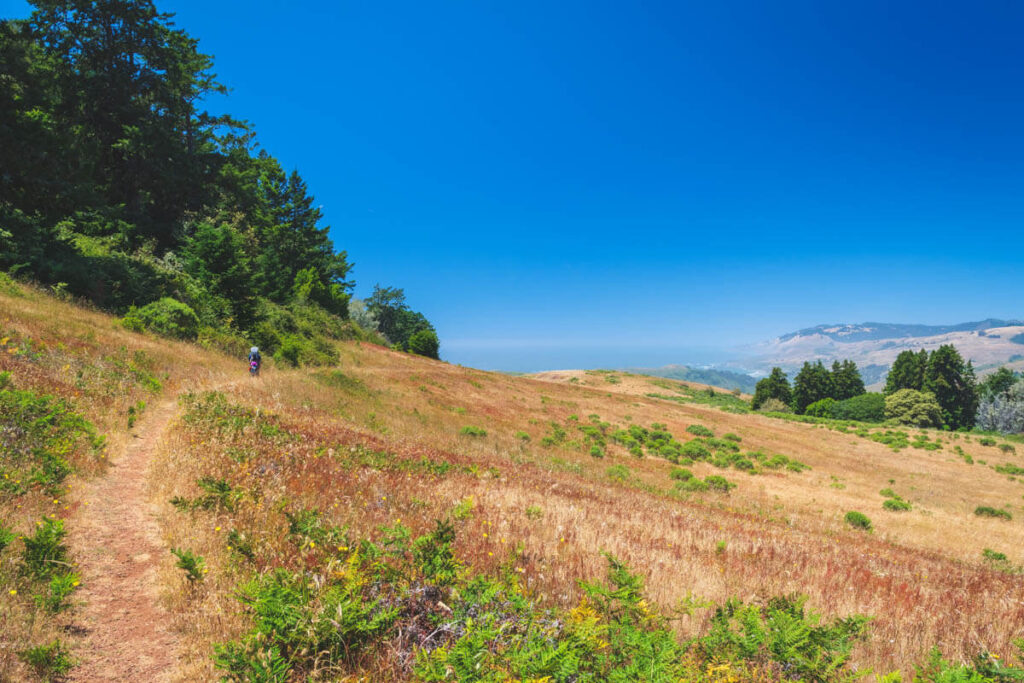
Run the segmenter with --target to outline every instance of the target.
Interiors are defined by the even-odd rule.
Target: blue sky
[[[485,368],[530,370],[548,367],[641,365],[711,361],[722,349],[825,322],[879,321],[949,323],[988,317],[1023,317],[1024,122],[1024,5],[1016,2],[595,2],[209,2],[170,0],[157,3],[216,57],[216,70],[233,93],[210,106],[253,122],[263,147],[304,175],[323,210],[337,246],[349,252],[361,297],[377,282],[405,288],[409,303],[437,324],[445,359]],[[0,16],[26,16],[25,2],[0,0]]]

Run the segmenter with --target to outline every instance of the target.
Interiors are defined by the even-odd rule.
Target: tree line
[[[897,356],[889,372],[883,393],[866,392],[862,379],[854,361],[835,361],[829,370],[821,361],[804,363],[791,385],[785,372],[778,366],[756,384],[752,405],[755,410],[790,412],[814,416],[869,421],[894,420],[902,424],[953,429],[977,428],[1006,432],[1024,432],[1024,378],[1005,367],[989,375],[981,383],[977,381],[972,363],[964,359],[953,345],[943,345],[933,351],[904,351]]]
[[[227,92],[213,70],[213,57],[200,51],[197,40],[178,28],[148,0],[36,0],[30,19],[0,21],[0,263],[0,267],[129,317],[130,324],[236,346],[249,339],[296,362],[331,361],[329,339],[367,332],[379,334],[400,347],[438,357],[436,330],[424,316],[408,309],[402,289],[378,287],[367,302],[355,302],[348,253],[335,248],[314,197],[298,171],[288,171],[258,143],[251,125],[228,115],[212,114],[203,107],[209,96]],[[353,309],[362,313],[363,330],[355,330],[350,320]]]

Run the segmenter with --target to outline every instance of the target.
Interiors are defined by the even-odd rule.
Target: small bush
[[[855,528],[870,531],[872,528],[872,524],[869,518],[865,515],[856,511],[850,511],[845,516],[845,522]]]
[[[590,456],[598,458],[604,458],[605,454],[604,450],[598,445],[596,444],[591,446],[590,451]]]
[[[200,325],[199,318],[190,306],[169,297],[165,297],[139,308],[132,307],[122,320],[122,325],[128,329],[139,332],[148,330],[160,335],[173,338],[187,340],[195,340],[198,336]]]
[[[792,413],[792,408],[780,399],[776,398],[769,398],[763,402],[759,408],[758,407],[759,412],[774,413],[781,413],[785,414]]]
[[[205,561],[203,557],[195,554],[189,550],[172,548],[171,553],[177,557],[176,567],[184,571],[187,579],[191,583],[201,582],[208,571],[205,566]]]
[[[830,418],[834,418],[834,407],[836,403],[835,399],[829,398],[825,398],[810,404],[806,407],[805,414],[815,417]]]
[[[895,512],[908,511],[912,509],[912,505],[900,499],[892,498],[884,501],[883,506],[884,509]]]
[[[983,446],[996,446],[996,440],[991,437],[983,437],[979,439],[979,444]]]
[[[695,476],[690,470],[682,468],[673,468],[670,472],[670,478],[676,480],[682,481],[686,481],[691,479]]]
[[[727,494],[731,489],[737,486],[723,477],[718,475],[710,475],[704,479],[704,481],[710,489]]]
[[[483,428],[471,425],[466,425],[459,432],[459,434],[472,437],[487,437],[487,431]]]
[[[521,441],[527,442],[531,440],[530,435],[524,431],[516,431],[515,438]]]
[[[974,514],[981,517],[998,518],[1008,520],[1012,520],[1012,514],[1006,510],[993,508],[988,506],[979,506],[975,509]]]
[[[64,646],[59,639],[49,643],[24,650],[18,653],[20,659],[33,668],[38,676],[44,680],[49,680],[53,677],[60,677],[69,672],[74,666],[74,662],[70,655],[70,650]]]
[[[63,544],[63,540],[67,533],[64,528],[63,520],[50,518],[44,518],[37,528],[34,535],[23,539],[24,544],[22,573],[29,575],[36,579],[49,579],[69,565],[67,554],[67,547]]]
[[[1004,454],[1015,453],[1015,448],[1012,444],[1003,443],[998,445],[999,450],[1003,452]]]
[[[732,441],[737,443],[742,442],[742,437],[734,433],[725,433],[722,438],[726,440]]]
[[[678,482],[675,487],[677,491],[694,492],[705,492],[710,488],[707,482],[694,478]]]
[[[625,482],[629,480],[630,476],[630,471],[625,465],[615,465],[606,469],[606,476],[618,482]]]
[[[543,516],[543,510],[540,506],[536,505],[530,505],[525,509],[525,513],[528,518],[534,520],[541,519]]]
[[[713,437],[714,435],[712,431],[706,427],[702,425],[698,424],[694,424],[687,427],[686,431],[696,436],[701,437]]]

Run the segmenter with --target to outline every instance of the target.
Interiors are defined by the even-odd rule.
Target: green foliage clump
[[[738,443],[742,442],[742,437],[734,433],[725,433],[722,438],[726,440],[732,441]]]
[[[979,439],[979,444],[983,446],[987,446],[992,447],[996,446],[997,442],[994,438],[985,436]]]
[[[613,480],[621,483],[626,482],[630,479],[631,475],[628,467],[620,464],[609,467],[606,471],[606,476]]]
[[[819,682],[834,680],[836,673],[844,670],[854,645],[867,638],[870,618],[858,615],[839,619],[827,624],[822,623],[821,614],[805,609],[806,598],[793,596],[771,598],[765,606],[745,605],[735,597],[714,610],[707,634],[697,640],[697,648],[708,659],[772,663],[789,672],[787,678]]]
[[[131,307],[122,320],[123,327],[138,332],[147,330],[166,337],[185,340],[194,340],[198,337],[200,324],[199,318],[191,307],[171,297],[164,297],[141,308]]]
[[[789,406],[792,401],[792,391],[786,374],[778,367],[773,367],[770,374],[757,382],[751,404],[752,410],[768,410],[775,407],[774,405],[770,407],[765,405],[769,400],[780,403],[784,406]]]
[[[0,497],[5,492],[16,495],[24,493],[29,485],[38,485],[49,494],[56,495],[66,477],[74,471],[72,463],[75,455],[82,453],[100,454],[105,440],[97,435],[93,425],[76,412],[68,402],[52,396],[13,388],[8,373],[1,373],[0,378],[0,475]]]
[[[885,396],[880,393],[868,392],[837,402],[832,407],[832,416],[837,419],[844,420],[853,420],[863,422],[882,422],[885,418]]]
[[[723,493],[727,493],[737,485],[718,475],[710,475],[703,480],[711,490],[717,491]]]
[[[883,501],[883,508],[889,511],[897,512],[908,511],[912,509],[911,504],[901,499],[895,498],[891,498]]]
[[[58,639],[49,643],[25,649],[18,653],[19,658],[31,667],[40,679],[47,681],[57,678],[61,678],[75,666],[75,662],[71,655],[69,648]]]
[[[481,427],[470,425],[466,425],[460,429],[459,434],[472,437],[487,437],[487,431]]]
[[[1012,520],[1012,515],[1008,510],[994,508],[989,506],[978,506],[973,513],[978,516],[1008,520]]]
[[[435,331],[431,329],[421,329],[410,336],[408,342],[408,348],[409,352],[437,360],[439,357],[439,349],[440,345],[438,337]]]
[[[834,407],[837,402],[832,397],[828,397],[809,404],[805,409],[804,414],[816,417],[830,418],[834,417]]]
[[[531,437],[527,432],[523,431],[517,431],[515,434],[515,438],[521,441],[526,442],[530,441]]]
[[[715,435],[711,430],[704,426],[699,424],[692,424],[685,429],[689,433],[699,437],[712,437]]]
[[[934,396],[928,393],[909,389],[901,389],[885,397],[885,413],[886,417],[904,425],[920,427],[937,427],[942,425],[942,411]]]
[[[694,475],[692,471],[684,468],[672,468],[670,471],[670,478],[675,480],[686,481],[693,479]]]
[[[870,531],[872,528],[872,524],[869,518],[865,515],[856,511],[850,511],[845,516],[846,523],[855,528]]]
[[[203,580],[208,570],[205,566],[205,561],[203,557],[192,552],[192,550],[172,548],[170,552],[178,558],[175,566],[185,572],[186,579],[191,583],[197,583]]]

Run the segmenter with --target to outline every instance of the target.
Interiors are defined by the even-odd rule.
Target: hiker
[[[250,374],[257,377],[259,374],[262,361],[258,347],[252,346],[248,357],[250,369]]]

